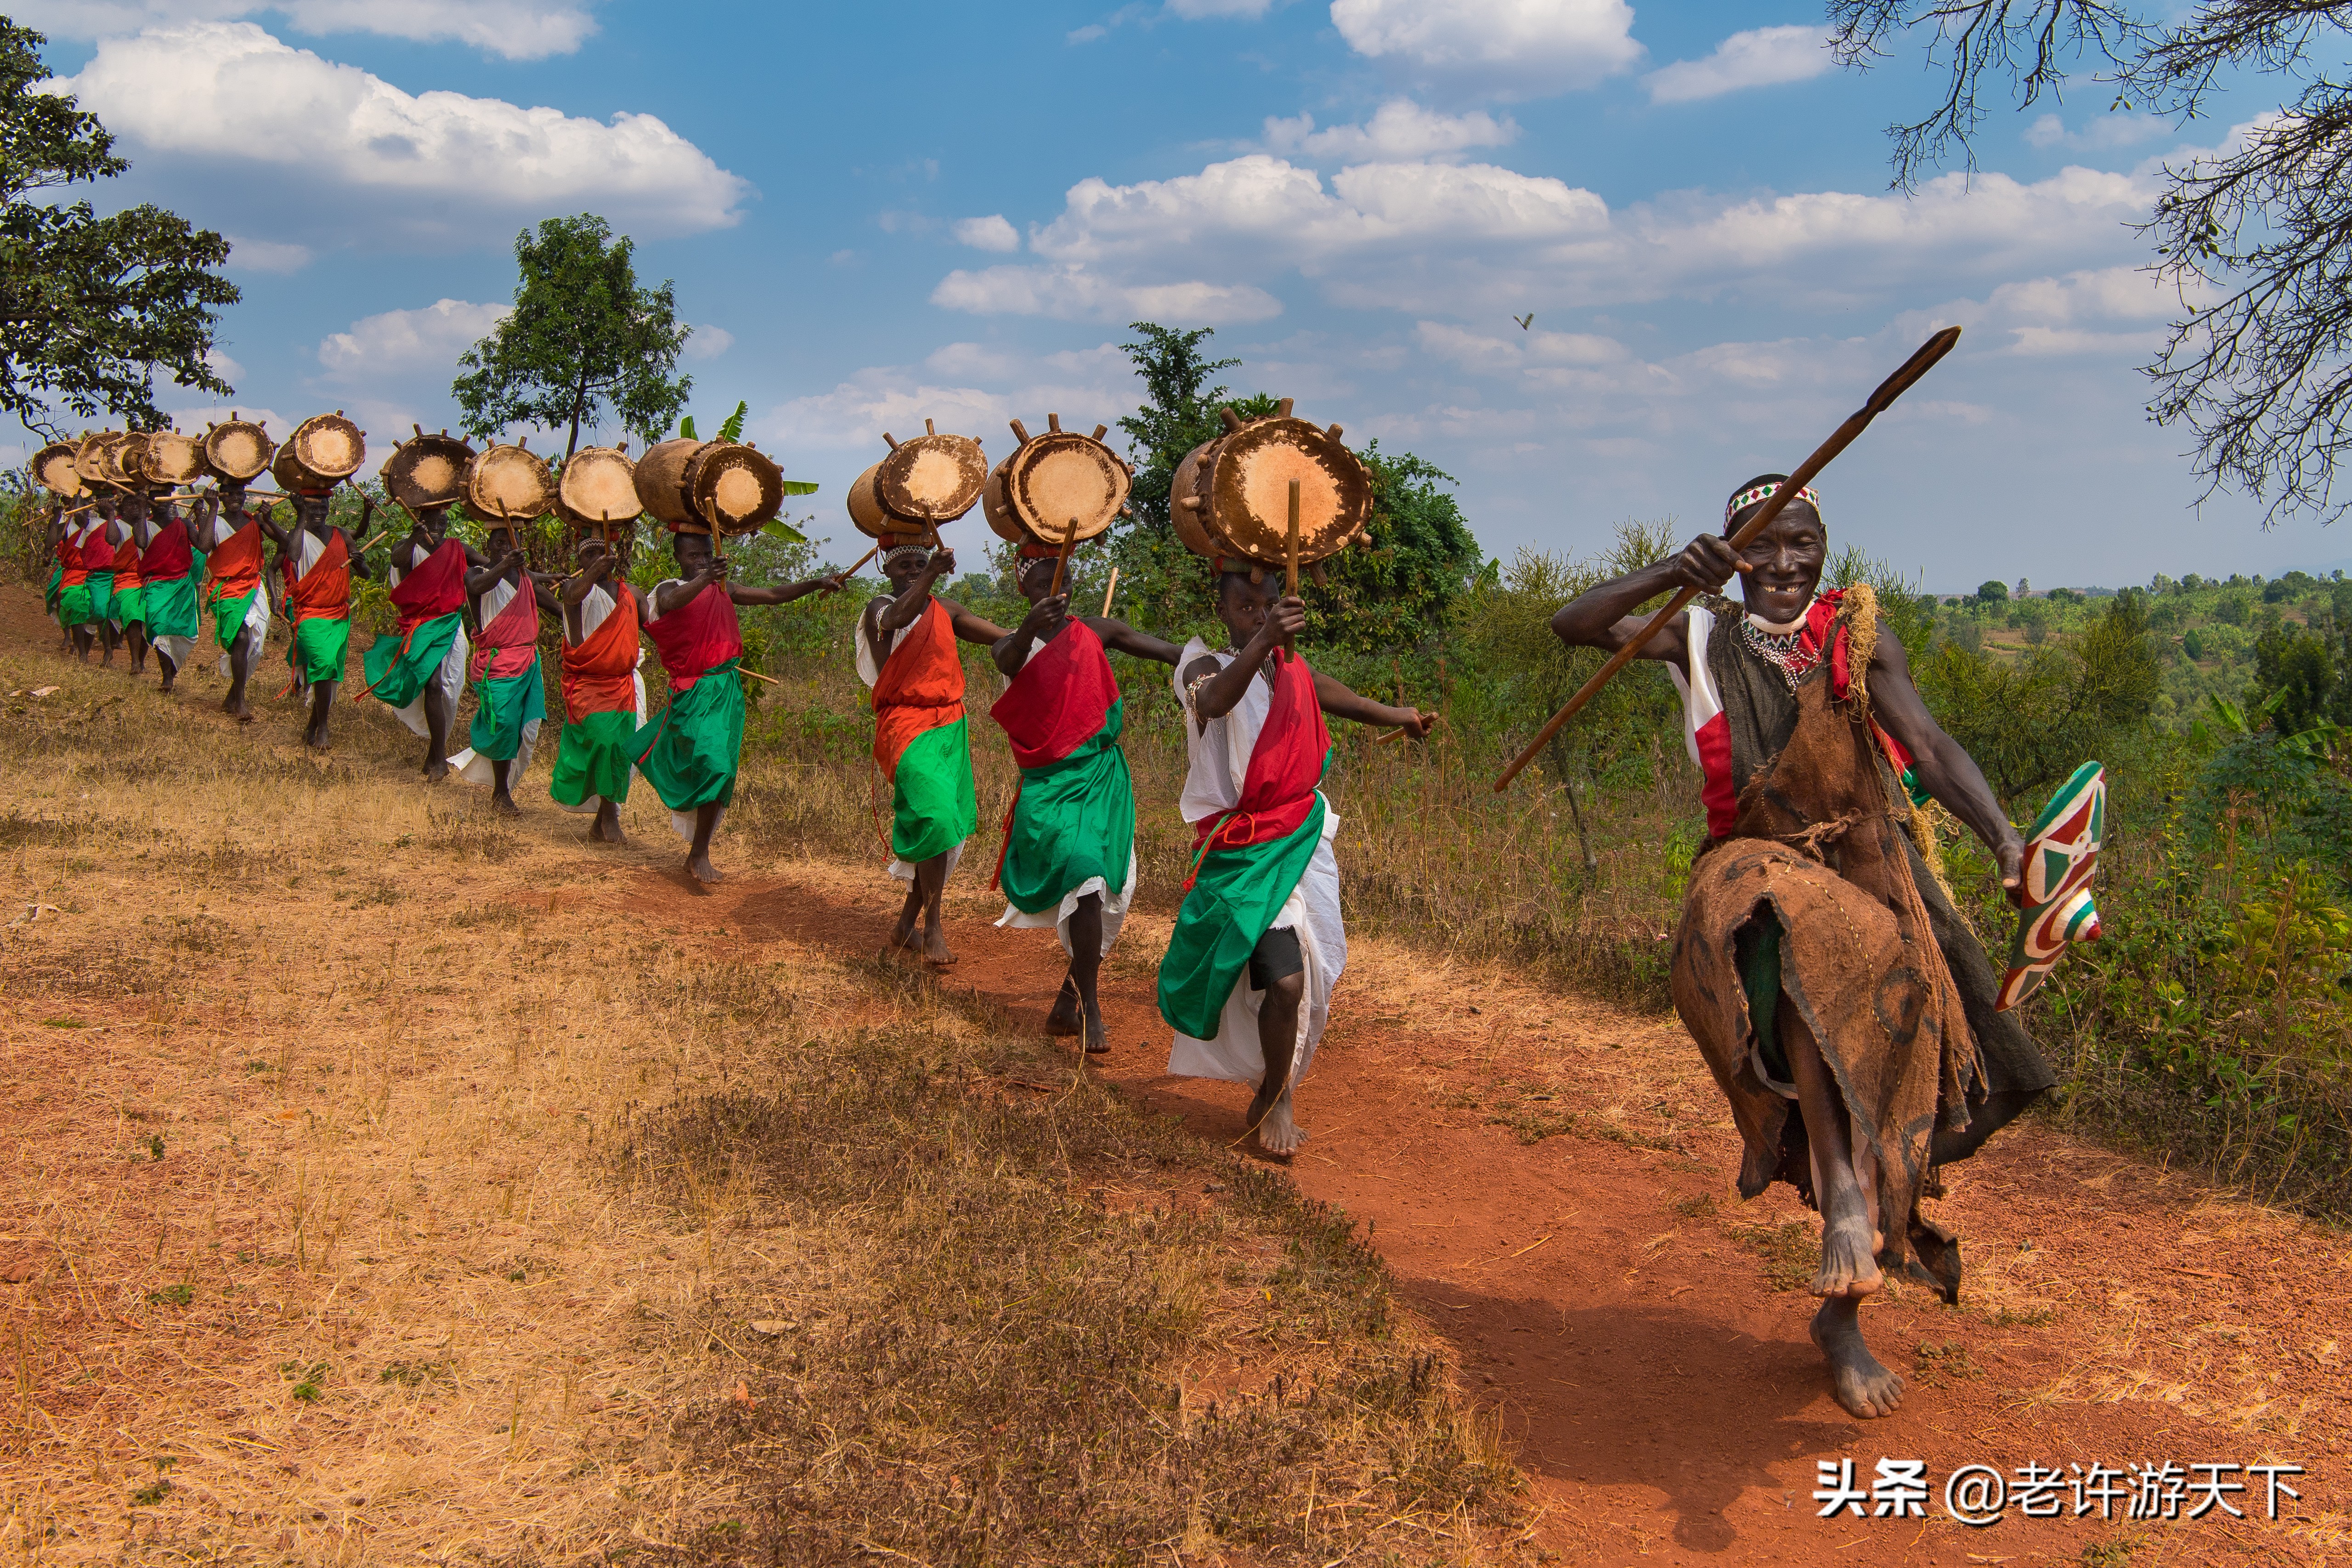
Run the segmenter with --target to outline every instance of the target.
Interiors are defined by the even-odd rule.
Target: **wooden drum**
[[[1361,534],[1372,504],[1370,477],[1360,459],[1340,443],[1339,427],[1320,428],[1290,416],[1287,399],[1276,416],[1244,422],[1231,407],[1223,410],[1226,433],[1190,452],[1179,464],[1171,487],[1171,521],[1186,546],[1203,555],[1236,557],[1266,566],[1282,566],[1287,559],[1288,488],[1295,479],[1299,489],[1298,560],[1304,564],[1333,556]]]
[[[233,415],[229,421],[209,426],[201,439],[205,469],[223,486],[240,487],[271,469],[275,449],[261,424],[241,420]]]
[[[548,464],[520,445],[494,445],[470,460],[463,477],[463,496],[469,513],[484,521],[514,522],[532,520],[551,509],[557,490]]]
[[[465,472],[477,455],[464,440],[450,437],[446,431],[429,436],[415,426],[412,439],[396,445],[381,469],[380,478],[388,497],[411,513],[451,505],[462,498]]]
[[[172,430],[150,433],[141,466],[143,478],[152,484],[178,488],[194,482],[204,474],[203,448],[197,438]]]
[[[593,447],[576,451],[562,463],[557,488],[557,510],[576,526],[583,523],[634,522],[644,509],[635,483],[635,464],[623,448]]]
[[[1125,463],[1098,438],[1108,427],[1099,426],[1092,437],[1061,429],[1057,415],[1048,415],[1050,431],[1032,438],[1018,420],[1011,424],[1020,446],[990,473],[982,492],[983,512],[992,531],[1010,542],[1031,538],[1058,546],[1068,533],[1080,542],[1106,532],[1126,504],[1132,477]]]
[[[749,533],[780,514],[783,497],[783,477],[777,463],[747,444],[713,441],[690,455],[681,476],[681,486],[695,518],[719,534]]]
[[[691,438],[676,438],[654,445],[634,467],[633,484],[643,510],[672,531],[698,523],[683,484],[688,461],[706,443]]]
[[[60,499],[78,497],[89,491],[75,465],[76,445],[58,441],[44,447],[33,458],[30,468],[35,481]]]
[[[361,469],[365,455],[364,433],[340,411],[333,414],[315,416],[299,425],[278,449],[273,469],[285,489],[314,491],[327,490]]]

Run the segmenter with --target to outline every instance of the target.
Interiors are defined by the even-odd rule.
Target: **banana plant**
[[[748,416],[748,401],[739,400],[737,406],[721,423],[716,439],[731,444],[740,441]],[[766,536],[796,543],[806,542],[806,536],[780,517],[763,525],[760,531]],[[782,483],[782,494],[788,497],[803,496],[816,493],[821,487],[815,482],[785,479]],[[680,420],[679,436],[686,439],[699,439],[694,418],[688,415]]]

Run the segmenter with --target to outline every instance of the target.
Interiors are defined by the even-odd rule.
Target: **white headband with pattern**
[[[1782,481],[1775,481],[1756,486],[1735,495],[1727,505],[1725,518],[1727,528],[1739,511],[1750,506],[1771,499],[1778,491]],[[1817,491],[1811,486],[1804,486],[1798,490],[1794,499],[1808,503],[1820,514],[1821,501]]]

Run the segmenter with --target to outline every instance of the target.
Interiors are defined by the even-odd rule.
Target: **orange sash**
[[[287,611],[289,621],[297,626],[310,618],[348,619],[350,612],[351,579],[348,548],[340,530],[331,532],[319,559],[309,571],[291,581],[287,591]]]
[[[640,625],[635,594],[625,591],[615,595],[615,604],[604,621],[577,646],[566,645],[562,651],[562,681],[567,722],[578,723],[592,712],[635,711],[636,703],[635,672],[639,653]]]
[[[886,778],[895,778],[896,764],[908,744],[927,731],[950,724],[964,717],[965,678],[949,612],[934,598],[913,626],[907,628],[880,670],[871,694],[877,722],[873,756]]]
[[[221,597],[242,598],[259,586],[263,567],[263,536],[257,521],[248,521],[223,541],[208,557],[207,600]]]

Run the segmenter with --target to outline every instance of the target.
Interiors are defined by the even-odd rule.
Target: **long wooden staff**
[[[1812,479],[1862,433],[1871,422],[1949,352],[1960,337],[1961,328],[1953,325],[1937,332],[1874,391],[1864,406],[1853,414],[1784,481],[1749,521],[1728,542],[1735,553],[1744,549]],[[1498,794],[1534,759],[1569,721],[1698,594],[1697,588],[1683,588],[1588,679],[1493,784]]]
[[[1299,591],[1298,552],[1299,546],[1300,481],[1293,478],[1287,484],[1286,563],[1286,596],[1297,597]],[[1289,652],[1293,644],[1286,635],[1282,643],[1282,651]],[[1275,657],[1278,666],[1282,660],[1282,652]]]
[[[1075,545],[1077,519],[1071,518],[1057,553],[1055,573],[1048,597],[1060,595],[1067,563]]]
[[[856,562],[838,574],[845,579],[855,575],[861,568],[873,560],[882,548],[878,540],[874,547]]]

